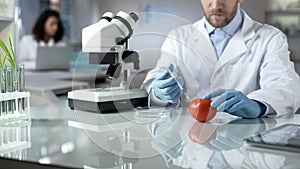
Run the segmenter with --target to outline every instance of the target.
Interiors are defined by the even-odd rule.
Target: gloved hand
[[[175,67],[171,64],[170,64],[167,70],[162,73],[155,79],[153,81],[151,85],[152,89],[154,92],[154,93],[158,98],[167,103],[171,103],[174,104],[178,103],[180,98],[182,94],[182,92],[178,84],[178,83],[182,86],[184,82],[183,81],[182,77],[175,77],[170,74],[170,72],[173,72],[174,68]]]
[[[241,92],[236,90],[230,89],[224,90],[226,89],[219,89],[206,94],[203,99],[210,99],[216,97],[218,97],[211,102],[211,107],[217,108],[218,111],[222,111],[234,115],[246,118],[256,118],[262,115],[266,110],[266,106],[263,104],[257,101],[253,100],[250,99]]]

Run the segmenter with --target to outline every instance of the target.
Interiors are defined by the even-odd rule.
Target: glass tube
[[[19,65],[17,69],[18,73],[18,80],[17,85],[18,83],[17,88],[18,86],[17,91],[22,92],[26,91],[25,90],[25,78],[24,69],[24,65],[22,64],[23,65]],[[25,110],[25,100],[23,97],[22,99],[18,99],[18,107],[19,105],[18,109],[20,113],[23,113]]]
[[[19,65],[18,68],[18,91],[23,92],[25,91],[25,78],[24,69],[24,65],[22,64],[23,65]]]
[[[0,68],[0,94],[4,93],[5,88],[4,87],[5,82],[4,75],[4,69]],[[0,118],[2,116],[5,111],[4,108],[4,101],[0,101]]]
[[[19,73],[19,68],[18,67],[14,68],[15,67],[11,68],[11,72],[12,76],[11,74],[12,78],[12,92],[18,91],[18,90],[19,84],[18,86],[19,79],[19,75],[18,71]]]
[[[5,70],[5,89],[6,89],[5,91],[6,93],[13,92],[13,76],[12,69],[10,67],[6,67]],[[11,100],[6,101],[7,104],[5,105],[7,105],[6,110],[7,108],[6,114],[13,114],[13,108],[14,110],[13,101]]]
[[[6,67],[5,70],[5,83],[6,81],[5,86],[5,92],[8,93],[6,92],[11,92],[13,91],[13,87],[12,82],[13,81],[12,76],[12,71],[10,67]]]
[[[12,81],[12,92],[14,92],[18,91],[19,86],[18,82],[19,84],[19,68],[18,66],[16,67],[12,67],[11,69],[12,73],[11,71]],[[17,109],[17,105],[18,99],[15,99],[11,101],[12,103],[11,107],[12,113],[13,115],[19,107],[19,105]]]

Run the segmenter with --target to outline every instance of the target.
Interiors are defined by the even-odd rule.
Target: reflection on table
[[[21,157],[2,153],[0,157],[5,158],[33,162],[33,164],[54,165],[75,168],[282,168],[286,167],[295,168],[300,165],[297,159],[300,155],[296,154],[283,152],[273,153],[263,150],[259,151],[247,150],[243,139],[253,134],[287,123],[299,123],[300,118],[298,115],[281,117],[276,119],[242,119],[226,114],[221,113],[214,119],[208,123],[198,123],[191,117],[185,108],[175,109],[153,108],[155,109],[139,109],[122,113],[102,114],[90,113],[68,109],[67,102],[59,102],[51,105],[32,107],[31,113],[32,119],[29,129],[30,137],[30,147],[19,149],[25,151]],[[1,163],[4,164],[0,158]]]
[[[31,128],[31,121],[25,120],[20,120],[22,121],[18,121],[7,123],[1,123],[0,126],[0,153],[1,157],[18,159],[21,160],[26,160],[27,158],[27,148],[31,147],[31,138],[30,134]]]

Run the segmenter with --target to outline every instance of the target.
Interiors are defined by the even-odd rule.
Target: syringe
[[[190,99],[190,98],[186,92],[183,92],[183,88],[181,84],[176,80],[176,78],[170,69],[167,69],[168,73],[169,71],[170,76],[174,78],[176,81],[176,82],[180,89],[183,95],[188,99]]]

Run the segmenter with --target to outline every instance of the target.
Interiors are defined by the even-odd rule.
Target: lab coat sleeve
[[[259,101],[272,108],[269,108],[264,116],[271,116],[276,115],[278,116],[289,113],[293,113],[299,108],[300,102],[300,95],[296,93],[300,92],[300,82],[299,77],[295,71],[293,63],[289,59],[290,52],[288,50],[288,46],[286,36],[282,33],[279,30],[271,39],[268,44],[265,53],[264,57],[261,64],[259,75],[259,79],[260,89],[249,94],[248,93],[248,98]]]
[[[175,76],[178,76],[178,72],[177,68],[180,61],[179,56],[178,58],[179,54],[178,50],[180,50],[178,43],[176,39],[176,33],[175,31],[171,31],[161,47],[161,54],[160,58],[157,63],[156,67],[150,71],[148,73],[141,87],[145,89],[148,92],[149,96],[149,106],[161,106],[163,107],[168,105],[177,107],[180,103],[177,105],[172,105],[164,103],[164,102],[154,95],[153,90],[152,92],[151,84],[154,79],[165,70],[167,69],[170,64],[174,64],[174,70],[173,72]]]
[[[20,64],[24,64],[26,69],[30,69],[35,68],[35,64],[37,49],[38,44],[37,43],[34,39],[32,35],[24,35],[20,41],[19,46],[18,48],[16,58],[17,56],[17,63]]]

